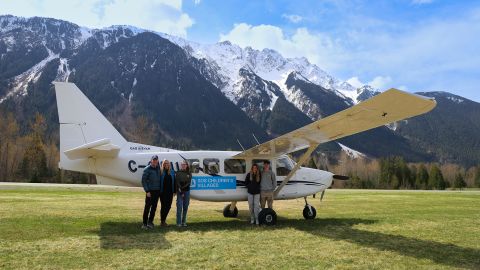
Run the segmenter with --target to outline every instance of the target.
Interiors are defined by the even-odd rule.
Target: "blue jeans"
[[[185,191],[187,192],[178,192],[177,195],[177,200],[176,204],[177,210],[176,221],[177,225],[184,224],[186,224],[186,219],[190,198],[190,191]]]

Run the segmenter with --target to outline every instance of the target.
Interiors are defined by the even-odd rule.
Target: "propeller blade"
[[[334,174],[336,175],[333,175],[333,178],[337,180],[349,180],[349,177],[348,176],[338,175]]]

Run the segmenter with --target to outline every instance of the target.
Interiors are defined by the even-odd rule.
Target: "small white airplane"
[[[236,202],[247,200],[247,190],[243,181],[252,164],[257,163],[262,169],[264,160],[269,160],[273,171],[277,174],[277,187],[273,195],[276,200],[305,198],[305,207],[302,213],[306,219],[313,219],[316,215],[316,209],[307,202],[307,196],[321,193],[321,198],[334,179],[346,179],[327,171],[301,167],[319,144],[327,142],[367,130],[428,112],[437,105],[434,99],[391,89],[363,102],[337,113],[321,119],[303,127],[241,152],[229,151],[183,151],[129,142],[122,136],[102,114],[73,83],[61,82],[54,82],[56,94],[60,128],[60,169],[96,174],[97,184],[121,186],[141,186],[142,171],[147,165],[152,155],[158,155],[159,159],[168,159],[177,171],[179,162],[187,160],[192,170],[191,198],[204,201],[230,202],[223,211],[225,217],[236,217],[238,213]],[[273,225],[276,221],[276,212],[272,209],[267,208],[262,210],[259,216],[260,222],[267,225]],[[296,164],[286,154],[307,148]]]

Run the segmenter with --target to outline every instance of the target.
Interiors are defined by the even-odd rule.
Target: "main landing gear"
[[[236,206],[236,202],[232,202],[232,203],[225,206],[223,210],[223,213],[224,217],[229,218],[234,218],[238,216],[238,210]]]
[[[259,223],[265,225],[270,226],[275,225],[277,220],[277,216],[276,212],[272,209],[268,208],[265,208],[260,211],[259,216]],[[236,202],[232,202],[231,204],[228,204],[224,207],[223,212],[224,217],[229,218],[236,218],[238,215],[238,210],[236,206]]]
[[[269,226],[275,225],[277,220],[277,215],[275,211],[273,209],[269,208],[265,208],[261,210],[258,216],[259,222],[261,224]]]
[[[305,201],[305,206],[303,210],[303,214],[304,218],[308,220],[313,219],[316,217],[316,210],[313,206],[308,204],[307,199],[307,197],[304,197]]]
[[[265,208],[260,211],[258,218],[259,218],[259,223],[264,225],[271,226],[276,224],[277,220],[277,214],[273,209],[269,208]],[[304,197],[305,202],[305,206],[303,210],[303,215],[306,220],[310,220],[315,219],[316,215],[316,208],[311,205],[307,203],[307,197]],[[238,216],[238,210],[236,206],[236,202],[232,202],[231,204],[228,204],[224,207],[223,212],[224,217],[229,218],[234,218]],[[323,198],[323,193],[322,196]]]

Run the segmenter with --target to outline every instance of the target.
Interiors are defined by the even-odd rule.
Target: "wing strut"
[[[301,156],[299,160],[294,167],[286,177],[283,181],[276,189],[274,192],[274,197],[276,197],[284,186],[285,186],[298,169],[300,168],[311,155],[316,148],[317,148],[318,144],[310,144],[310,145],[306,152]]]

